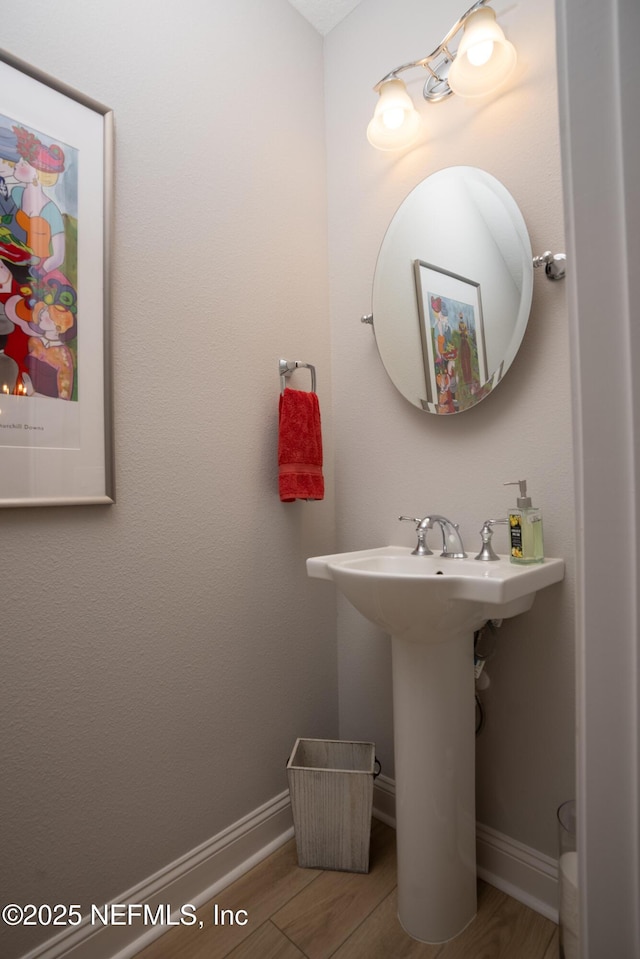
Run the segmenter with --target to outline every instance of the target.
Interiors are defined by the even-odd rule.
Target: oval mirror
[[[421,182],[405,199],[394,216],[383,239],[375,270],[372,305],[375,336],[382,362],[393,383],[410,403],[433,414],[461,413],[484,399],[498,385],[514,359],[526,330],[532,298],[533,264],[531,247],[524,219],[512,196],[498,180],[481,169],[460,166],[438,171]]]

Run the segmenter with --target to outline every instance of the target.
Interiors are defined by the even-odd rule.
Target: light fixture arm
[[[476,11],[485,6],[488,0],[477,0],[456,22],[433,52],[424,58],[398,66],[382,78],[372,89],[378,94],[383,84],[392,79],[396,79],[400,73],[416,68],[425,68],[430,75],[425,84],[423,94],[425,99],[436,102],[450,96],[453,92],[447,82],[448,68],[455,57],[455,52],[449,51],[449,44],[462,28],[469,17]]]

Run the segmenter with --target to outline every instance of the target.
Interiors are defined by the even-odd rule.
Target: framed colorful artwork
[[[435,265],[416,259],[414,267],[427,393],[426,408],[435,413],[448,414],[460,412],[476,404],[492,387],[488,376],[480,284]]]
[[[114,503],[109,311],[113,157],[113,113],[109,109],[58,82],[0,50],[0,507]]]

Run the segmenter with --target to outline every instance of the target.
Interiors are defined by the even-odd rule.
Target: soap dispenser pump
[[[541,509],[533,506],[531,498],[527,494],[527,480],[519,480],[503,485],[518,485],[520,494],[517,499],[517,506],[509,508],[510,558],[511,562],[517,564],[529,564],[542,562],[544,558],[542,515]]]

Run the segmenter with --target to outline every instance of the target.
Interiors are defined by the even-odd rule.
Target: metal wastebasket
[[[297,738],[287,765],[287,771],[294,823],[298,863],[302,867],[367,873],[369,869],[369,855],[373,791],[373,782],[380,770],[373,743],[309,739]]]

